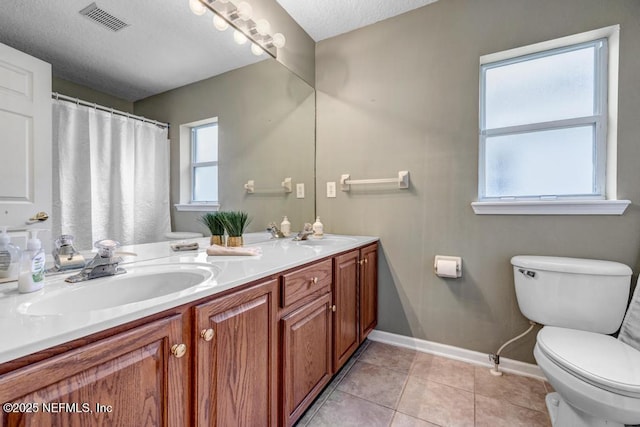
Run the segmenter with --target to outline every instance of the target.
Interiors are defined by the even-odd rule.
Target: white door
[[[52,173],[52,119],[51,96],[51,65],[0,43],[0,225],[7,225],[14,229],[37,228],[50,230],[51,220],[28,225],[29,219],[39,212],[51,213]],[[24,248],[24,232],[13,232],[12,236],[15,243]],[[50,231],[39,236],[43,242],[45,249],[49,251]]]

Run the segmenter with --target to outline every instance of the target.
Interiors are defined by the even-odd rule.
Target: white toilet
[[[513,267],[517,300],[521,311],[525,317],[544,326],[538,334],[534,352],[535,359],[556,392],[547,395],[546,404],[554,427],[622,426],[640,424],[640,351],[609,335],[616,332],[622,323],[629,297],[631,269],[625,265],[615,262],[568,258],[533,256],[516,256],[511,259]]]
[[[172,231],[174,232],[169,232],[165,233],[165,239],[170,241],[179,240],[194,239],[203,237],[203,233],[193,232],[182,232]]]

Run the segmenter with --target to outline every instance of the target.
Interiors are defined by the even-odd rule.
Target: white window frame
[[[506,51],[482,56],[480,60],[480,137],[479,162],[478,201],[471,203],[475,214],[592,214],[621,215],[631,201],[616,199],[617,149],[617,104],[618,82],[619,25],[613,26]],[[602,39],[606,40],[606,49],[597,49],[600,54],[597,60],[602,61],[606,71],[595,76],[600,79],[599,91],[596,96],[597,106],[594,116],[583,117],[549,122],[484,130],[484,70],[497,66],[517,62],[524,57],[530,59],[564,51],[570,51]],[[487,136],[505,135],[535,130],[564,128],[591,123],[595,125],[597,158],[596,173],[596,195],[577,195],[495,198],[485,197],[484,145]]]
[[[178,211],[191,211],[208,212],[220,210],[220,201],[193,201],[193,191],[195,183],[194,176],[196,166],[218,165],[219,160],[212,162],[203,162],[197,163],[194,161],[193,138],[196,129],[217,124],[219,118],[215,117],[180,125],[180,202],[174,205]]]

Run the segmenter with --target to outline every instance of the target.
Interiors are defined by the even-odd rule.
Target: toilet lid
[[[544,354],[561,367],[597,387],[605,389],[615,393],[633,397],[640,397],[640,351],[608,335],[570,329],[546,326],[540,331],[537,337],[537,344]]]

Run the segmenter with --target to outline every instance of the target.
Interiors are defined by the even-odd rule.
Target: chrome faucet
[[[120,243],[113,240],[106,239],[95,242],[94,247],[98,249],[97,255],[77,274],[66,278],[65,282],[74,283],[107,276],[111,276],[125,273],[127,271],[117,265],[124,260],[120,257],[115,255],[115,250],[120,247]]]
[[[295,241],[307,240],[308,236],[313,234],[313,229],[311,224],[309,223],[305,223],[303,229],[292,239]]]
[[[271,233],[272,237],[276,239],[281,238],[285,238],[285,236],[282,232],[277,226],[276,223],[272,222],[268,226],[266,230],[267,231]]]
[[[71,235],[61,235],[55,242],[55,247],[52,252],[52,254],[54,261],[54,267],[48,270],[47,272],[59,272],[69,270],[85,268],[85,258],[77,251],[73,245],[74,237]]]

